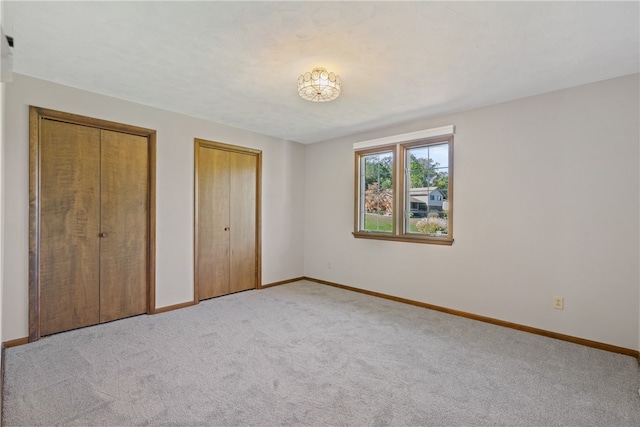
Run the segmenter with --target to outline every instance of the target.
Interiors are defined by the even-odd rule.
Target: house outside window
[[[403,142],[355,151],[356,187],[355,204],[354,237],[362,238],[451,245],[453,241],[452,229],[453,149],[453,134]]]
[[[450,151],[453,140],[444,140],[440,139],[425,141],[421,141],[401,146],[405,161],[405,179],[406,187],[404,192],[411,202],[418,202],[419,210],[410,210],[404,221],[403,233],[420,236],[425,235],[434,238],[449,238],[449,208],[444,203],[450,191],[449,185]]]

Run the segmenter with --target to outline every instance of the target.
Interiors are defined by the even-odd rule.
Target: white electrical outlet
[[[327,266],[327,268],[331,269],[332,267],[332,261],[328,261]]]
[[[553,299],[553,308],[556,309],[563,310],[564,308],[564,298],[559,296],[554,296]]]

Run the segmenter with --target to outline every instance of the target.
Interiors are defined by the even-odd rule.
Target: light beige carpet
[[[308,282],[298,282],[257,291],[250,291],[206,301],[197,306],[152,316],[141,316],[51,336],[28,345],[6,349],[5,426],[28,425],[359,425],[499,426],[640,426],[640,368],[633,358]]]

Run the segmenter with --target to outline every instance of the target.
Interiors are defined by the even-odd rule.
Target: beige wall
[[[1,88],[0,89],[0,343],[4,342],[2,330],[3,300],[3,241],[4,243],[3,234],[3,222],[4,210],[2,206],[3,205],[4,161],[3,150],[4,152],[4,103],[5,83],[0,83]],[[0,372],[2,372],[1,359],[0,361]]]
[[[263,150],[262,246],[263,268],[261,281],[265,284],[301,276],[303,272],[303,218],[302,205],[304,186],[304,145],[273,138],[206,121],[74,89],[44,81],[14,74],[13,82],[6,89],[6,150],[5,175],[6,182],[4,218],[6,244],[4,277],[5,289],[3,311],[3,340],[9,340],[28,336],[28,106],[32,105],[149,128],[157,129],[156,284],[156,306],[161,307],[189,301],[193,299],[193,227],[194,137]]]
[[[4,336],[2,332],[3,322],[2,323],[3,311],[3,261],[4,239],[3,235],[4,229],[4,220],[3,222],[4,212],[3,204],[4,198],[4,133],[5,125],[4,127],[5,95],[5,83],[0,83],[0,343],[4,342]],[[2,27],[4,15],[3,12],[4,2],[0,0],[0,27]],[[3,371],[2,370],[1,358],[0,361],[0,376]],[[0,396],[0,403],[2,402],[2,398]]]
[[[14,82],[6,86],[4,227],[5,236],[2,340],[10,340],[27,336],[28,150],[28,104],[158,129],[157,190],[157,307],[191,300],[193,280],[193,137],[263,149],[263,284],[305,275],[633,349],[640,349],[640,210],[640,155],[638,74],[466,112],[417,121],[356,136],[305,146],[14,74]],[[351,235],[353,224],[353,142],[450,124],[456,125],[455,150],[455,244],[449,247],[354,239]],[[550,306],[553,295],[565,296],[565,310],[557,311]],[[485,204],[488,190],[496,196],[496,204]]]
[[[633,75],[461,113],[410,122],[404,125],[307,146],[305,221],[305,275],[334,282],[633,349],[639,349],[639,187],[639,75]],[[454,149],[454,243],[452,247],[353,238],[353,152],[351,143],[451,124],[456,126]],[[553,295],[565,297],[565,310],[552,309]],[[493,195],[494,203],[487,203],[486,194]]]
[[[3,219],[4,215],[3,203],[4,195],[3,189],[4,179],[4,158],[3,154],[4,150],[4,115],[5,83],[1,83],[0,94],[0,343],[4,342],[2,330],[3,298],[3,265],[4,256],[3,258],[4,240],[3,236],[4,228],[4,223]],[[2,367],[0,363],[0,373]]]

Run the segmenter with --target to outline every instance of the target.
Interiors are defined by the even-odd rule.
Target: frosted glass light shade
[[[318,67],[301,75],[298,80],[298,88],[299,94],[303,99],[315,102],[326,102],[334,100],[339,96],[341,89],[341,81],[339,76],[332,72],[328,72],[325,68]]]

